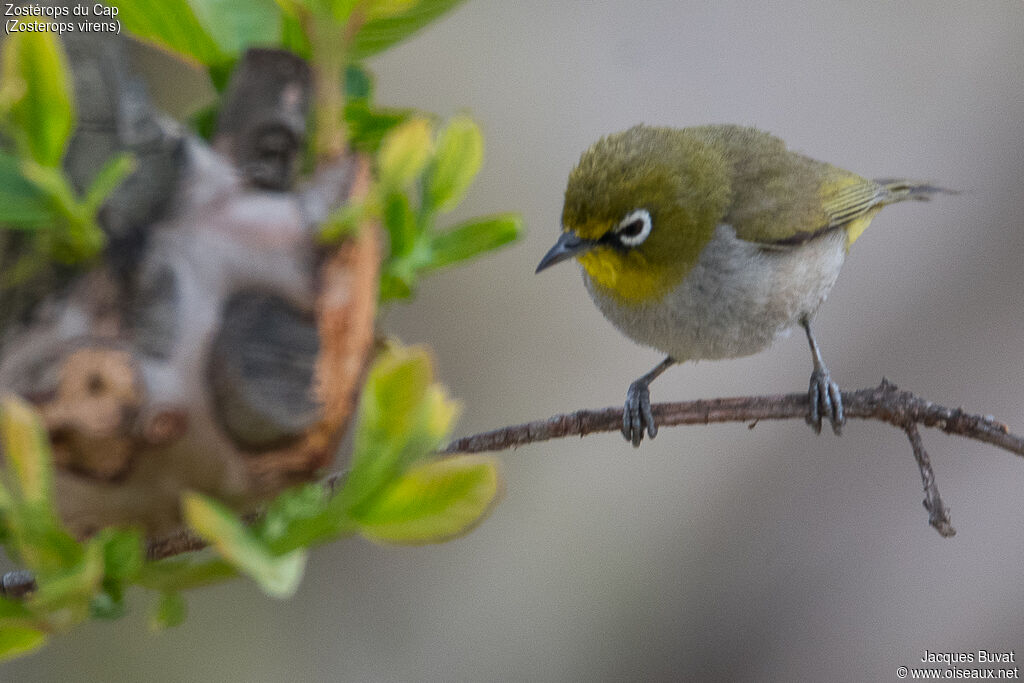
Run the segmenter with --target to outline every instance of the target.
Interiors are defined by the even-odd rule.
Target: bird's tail
[[[909,200],[928,201],[934,194],[958,194],[957,191],[929,184],[903,179],[876,179],[875,182],[882,186],[885,191],[880,203],[884,205]]]

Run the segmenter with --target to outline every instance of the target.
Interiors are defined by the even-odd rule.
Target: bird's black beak
[[[573,232],[563,232],[555,244],[544,256],[537,267],[535,274],[558,263],[569,259],[596,246],[596,241],[581,238]]]

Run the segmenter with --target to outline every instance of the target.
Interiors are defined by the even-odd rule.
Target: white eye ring
[[[645,209],[638,209],[629,213],[620,221],[615,230],[618,237],[619,242],[625,246],[630,247],[637,246],[645,241],[651,233],[652,227],[652,220],[649,212]],[[641,224],[641,228],[639,232],[635,234],[623,234],[623,230],[639,221]]]

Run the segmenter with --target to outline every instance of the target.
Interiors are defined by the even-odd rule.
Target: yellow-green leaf
[[[237,576],[238,570],[221,557],[204,559],[199,561],[192,559],[170,558],[154,562],[145,562],[134,581],[137,585],[164,592],[174,592],[211,585]]]
[[[48,635],[37,629],[25,626],[11,625],[0,625],[0,661],[12,659],[32,652],[45,645]]]
[[[357,518],[360,533],[371,540],[392,543],[426,543],[443,541],[466,532],[486,516],[498,496],[500,484],[496,461],[490,457],[466,455],[437,460],[412,467],[372,502]]]
[[[423,118],[413,118],[396,127],[385,137],[378,155],[378,170],[381,183],[387,186],[399,188],[407,186],[421,174],[431,157],[431,126],[429,121]]]
[[[19,32],[7,36],[3,49],[2,79],[5,83],[5,104],[16,142],[27,147],[26,153],[39,164],[53,168],[61,163],[67,141],[74,126],[74,114],[72,94],[66,57],[56,34],[49,32]]]
[[[410,11],[418,4],[420,0],[368,0],[364,4],[366,19],[370,21],[378,19],[383,19],[396,16]]]
[[[371,370],[361,397],[351,468],[344,486],[332,504],[351,511],[367,503],[388,484],[402,474],[409,465],[434,450],[447,434],[458,411],[457,403],[449,400],[440,386],[432,385],[432,364],[426,350],[414,347],[406,349],[393,349],[381,357]]]
[[[355,8],[362,0],[276,0],[277,4],[289,15],[297,15],[301,10],[305,10],[312,14],[314,21],[321,22],[336,28],[340,31],[341,27]]]
[[[104,557],[102,540],[92,539],[85,546],[85,552],[76,564],[45,577],[38,576],[38,588],[26,602],[33,610],[48,611],[63,609],[68,612],[63,618],[72,623],[85,616],[90,601],[100,587],[104,571]],[[82,613],[77,617],[76,612]]]
[[[427,178],[427,198],[429,205],[441,211],[450,211],[459,203],[481,167],[483,156],[483,137],[477,124],[467,116],[455,116],[441,133],[439,137],[435,159]]]
[[[24,401],[14,396],[7,396],[0,403],[0,436],[7,461],[13,468],[22,502],[31,505],[41,504],[48,505],[52,501],[53,489],[53,469],[48,438],[35,411]]]
[[[139,39],[170,51],[188,60],[208,66],[225,62],[229,59],[201,24],[187,0],[107,0],[106,4],[118,8],[118,19],[124,28]]]
[[[94,215],[110,195],[136,168],[135,158],[129,153],[121,153],[112,157],[104,164],[93,178],[91,184],[86,192],[84,202],[86,209],[90,215]]]
[[[257,539],[230,510],[218,502],[199,494],[190,492],[183,495],[183,510],[186,521],[198,534],[212,545],[227,560],[258,583],[265,593],[273,597],[286,598],[294,594],[302,577],[307,556],[304,550],[297,550],[277,557]]]
[[[351,49],[351,60],[358,61],[384,50],[408,37],[421,29],[461,3],[464,0],[421,0],[400,13],[372,19],[364,24],[355,37]]]

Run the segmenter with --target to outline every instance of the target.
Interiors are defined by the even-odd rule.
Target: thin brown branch
[[[910,423],[905,426],[905,430],[912,446],[913,452],[921,474],[925,495],[924,506],[929,513],[929,523],[944,537],[952,537],[956,532],[950,521],[948,508],[944,506],[936,484],[929,456],[923,445],[919,432],[915,423]]]
[[[961,408],[951,409],[938,405],[905,391],[883,379],[879,387],[842,393],[846,418],[873,419],[889,423],[905,431],[909,439],[920,471],[925,492],[924,504],[929,513],[929,523],[945,538],[956,534],[938,490],[928,454],[923,445],[917,426],[921,425],[991,444],[1024,458],[1024,438],[1010,432],[1006,426],[990,417],[966,413]],[[804,419],[808,411],[808,394],[740,397],[657,404],[651,408],[660,427],[731,422],[756,422],[766,420]],[[622,408],[606,408],[601,410],[584,410],[460,438],[452,442],[441,452],[445,454],[467,453],[513,449],[521,445],[578,435],[619,430],[622,423]]]
[[[1011,433],[1005,425],[988,416],[969,414],[959,408],[951,409],[930,402],[883,380],[879,387],[841,393],[847,418],[881,420],[903,429],[908,424],[917,424],[991,444],[1024,458],[1024,437]],[[765,420],[804,419],[808,410],[807,393],[794,394],[740,397],[657,404],[652,407],[659,427],[732,422],[754,422]],[[506,427],[457,439],[448,444],[440,453],[449,454],[507,450],[526,444],[599,432],[619,431],[622,421],[622,409],[617,406],[598,410],[584,410],[523,424]]]
[[[938,491],[927,453],[924,449],[916,425],[922,425],[991,444],[1024,457],[1024,437],[1010,433],[1006,426],[989,417],[976,415],[934,404],[883,380],[878,387],[842,393],[847,418],[874,419],[889,423],[905,431],[910,439],[925,488],[925,505],[929,512],[931,524],[944,536],[951,536],[954,532]],[[622,408],[615,407],[598,410],[584,410],[452,440],[440,453],[447,454],[499,451],[553,439],[619,430],[622,420]],[[796,394],[740,397],[658,404],[652,407],[660,427],[669,426],[769,420],[804,419],[808,409],[807,393]],[[148,559],[155,560],[203,548],[206,543],[186,530],[172,536],[151,542],[147,549]],[[333,490],[342,475],[338,473],[328,477],[324,483]]]
[[[169,535],[147,541],[146,554],[147,560],[154,561],[189,552],[200,550],[207,547],[207,542],[195,534],[189,528],[184,528]]]

